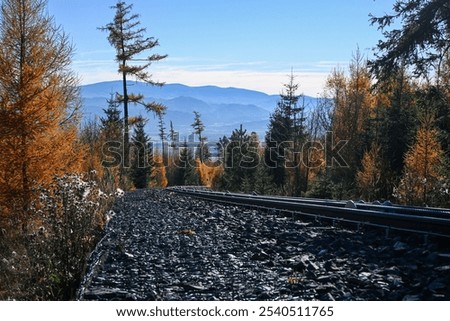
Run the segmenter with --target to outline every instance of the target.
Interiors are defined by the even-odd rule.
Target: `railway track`
[[[438,208],[427,208],[393,205],[389,203],[379,204],[370,204],[362,202],[325,200],[320,199],[266,196],[225,192],[216,192],[205,188],[191,187],[170,187],[170,191],[210,201],[243,206],[263,208],[293,212],[298,215],[359,224],[377,226],[389,229],[393,229],[442,237],[450,238],[450,210]]]

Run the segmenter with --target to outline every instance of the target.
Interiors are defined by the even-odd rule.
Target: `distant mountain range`
[[[170,121],[172,121],[175,130],[179,132],[182,140],[193,132],[191,125],[194,119],[193,111],[199,111],[205,127],[205,135],[211,141],[223,136],[230,136],[232,131],[242,125],[249,133],[255,131],[263,140],[269,121],[270,113],[274,110],[279,100],[279,95],[269,95],[261,92],[236,88],[222,88],[214,86],[208,86],[192,87],[180,84],[167,84],[162,87],[157,87],[137,82],[129,82],[129,92],[143,94],[147,101],[157,101],[168,107],[164,118],[168,133]],[[103,109],[107,109],[107,101],[114,92],[122,93],[122,81],[111,81],[81,86],[81,93],[83,101],[83,115],[85,120],[104,116]],[[129,108],[130,117],[141,115],[148,119],[146,130],[153,140],[158,140],[157,120],[153,114],[148,112],[141,106],[132,104]],[[315,105],[315,98],[305,97],[305,103],[306,107]]]

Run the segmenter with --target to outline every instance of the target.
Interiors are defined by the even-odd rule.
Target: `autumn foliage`
[[[361,164],[362,169],[357,172],[356,179],[357,184],[363,198],[364,199],[369,201],[373,201],[379,198],[381,194],[380,192],[382,183],[383,175],[383,167],[381,155],[381,148],[379,144],[374,144],[371,149],[365,152]]]
[[[222,166],[219,166],[212,163],[206,163],[206,164],[197,159],[196,162],[199,178],[201,185],[209,187],[212,187],[217,180],[218,180],[219,176],[223,174],[224,170]]]
[[[103,211],[111,199],[105,193],[102,199],[96,183],[86,175],[77,175],[84,169],[96,166],[93,158],[88,157],[90,149],[79,140],[77,129],[79,100],[77,79],[70,69],[72,50],[68,38],[46,13],[46,0],[4,0],[1,7],[0,36],[0,156],[0,257],[0,299],[72,299],[81,277],[87,254],[95,243],[97,233],[103,222]]]
[[[158,154],[155,154],[153,158],[154,158],[154,164],[152,168],[151,167],[150,178],[150,182],[149,187],[158,188],[163,188],[167,187],[168,183],[168,181],[166,175],[166,168],[164,162],[163,164],[163,159],[162,155]]]
[[[444,153],[438,139],[438,130],[433,126],[434,118],[428,115],[422,118],[420,127],[417,131],[415,143],[410,147],[405,156],[405,163],[404,174],[396,191],[396,195],[399,200],[408,204],[423,205],[438,204],[444,179],[443,175]]]
[[[54,27],[52,20],[44,15],[45,2],[36,0],[19,1],[10,0],[3,1],[0,25],[0,107],[0,147],[2,154],[0,161],[0,208],[4,217],[15,221],[25,222],[24,216],[30,205],[31,200],[36,196],[36,186],[49,184],[55,175],[61,175],[67,172],[78,171],[83,150],[76,142],[76,125],[74,121],[77,95],[76,79],[69,69],[72,51],[67,37],[59,29]]]

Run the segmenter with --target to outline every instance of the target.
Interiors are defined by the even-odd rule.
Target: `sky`
[[[346,69],[357,48],[369,58],[373,57],[373,49],[382,37],[382,33],[369,23],[369,14],[379,16],[392,12],[393,0],[124,0],[128,4],[133,4],[133,12],[139,14],[142,26],[147,28],[146,36],[157,38],[160,44],[149,53],[167,54],[168,58],[153,64],[150,68],[154,80],[169,83],[180,83],[193,86],[212,85],[223,87],[237,87],[261,91],[270,94],[279,94],[292,69],[299,86],[299,91],[304,95],[317,96],[323,92],[325,80],[335,67]],[[72,67],[78,74],[82,84],[120,79],[114,59],[116,51],[109,44],[106,33],[97,29],[112,21],[115,12],[111,8],[117,0],[48,0],[48,12],[70,37],[75,48]]]

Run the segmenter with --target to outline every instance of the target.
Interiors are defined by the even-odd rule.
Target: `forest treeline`
[[[196,111],[192,116],[192,131],[196,137],[196,143],[179,141],[175,123],[165,124],[165,107],[129,90],[127,80],[132,78],[159,86],[164,84],[152,81],[148,68],[167,55],[152,54],[146,59],[135,59],[158,46],[158,40],[147,36],[131,6],[117,0],[113,22],[100,28],[116,52],[118,71],[123,80],[123,92],[112,94],[102,107],[105,115],[98,120],[82,124],[82,108],[77,77],[71,69],[73,47],[65,33],[48,14],[45,0],[3,0],[1,4],[0,31],[0,220],[0,299],[73,299],[86,265],[87,258],[107,221],[107,212],[116,195],[125,190],[150,187],[163,188],[169,185],[205,185],[216,189],[254,193],[345,199],[390,200],[398,203],[425,206],[449,206],[450,98],[450,5],[448,0],[396,1],[391,15],[371,17],[371,21],[384,35],[374,50],[375,58],[369,61],[356,49],[348,68],[337,67],[329,75],[322,95],[315,106],[305,106],[295,74],[288,77],[270,119],[265,137],[259,137],[241,126],[214,143],[206,138],[207,126]],[[128,117],[128,109],[135,104],[143,104],[158,120],[159,138],[151,140],[145,132],[146,117]],[[161,148],[151,144],[159,140]]]
[[[367,60],[357,50],[347,70],[337,67],[329,76],[322,96],[314,106],[305,106],[299,91],[301,84],[295,83],[295,75],[291,75],[282,90],[279,102],[271,116],[265,137],[261,138],[241,127],[220,139],[216,146],[212,143],[204,143],[205,137],[199,137],[197,146],[184,147],[177,144],[166,157],[173,159],[165,164],[169,185],[207,185],[215,189],[251,193],[343,199],[361,199],[365,201],[390,201],[402,204],[426,206],[449,206],[449,165],[448,161],[450,125],[450,93],[449,88],[450,65],[447,57],[442,64],[440,77],[431,81],[413,77],[407,67],[400,68],[388,78],[374,82],[374,75]],[[201,157],[197,151],[208,146],[217,150],[215,157]],[[183,179],[181,172],[186,171],[185,165],[194,167],[197,179]]]

